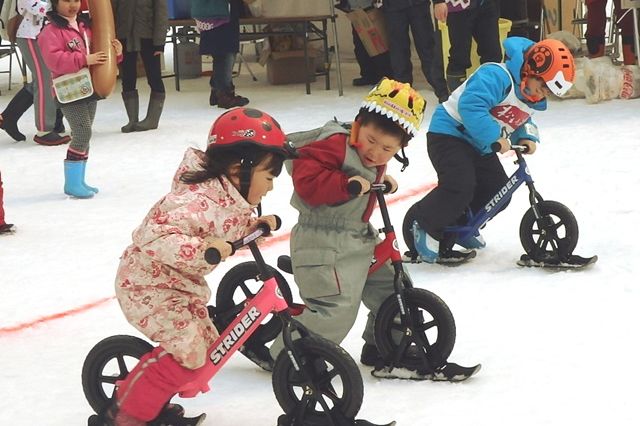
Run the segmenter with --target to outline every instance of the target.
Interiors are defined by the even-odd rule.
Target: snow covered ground
[[[640,100],[616,101],[590,106],[582,100],[551,102],[550,111],[536,115],[543,141],[536,154],[527,159],[541,195],[569,206],[578,219],[581,232],[576,254],[600,256],[598,263],[586,271],[564,272],[520,268],[514,264],[522,252],[518,236],[519,222],[527,207],[526,190],[518,192],[508,209],[483,230],[489,246],[467,265],[453,269],[435,265],[408,265],[416,285],[431,290],[444,299],[456,318],[458,338],[451,360],[464,365],[483,363],[480,374],[461,384],[374,379],[364,367],[365,398],[359,417],[379,422],[397,420],[399,425],[461,426],[526,425],[640,425],[637,402],[640,315],[638,249],[640,206],[636,191],[640,184],[639,158]],[[169,94],[159,130],[125,135],[119,130],[126,120],[118,88],[110,98],[99,103],[86,180],[101,190],[93,200],[72,200],[62,194],[65,147],[41,147],[31,141],[34,130],[30,111],[19,124],[30,139],[16,144],[0,133],[0,167],[4,183],[7,220],[19,226],[16,235],[0,238],[0,425],[82,425],[91,411],[81,391],[80,372],[84,357],[95,343],[112,334],[137,334],[123,317],[114,299],[83,311],[23,328],[19,326],[113,296],[113,281],[120,253],[130,243],[130,235],[154,202],[169,190],[170,180],[187,146],[204,147],[209,126],[222,111],[208,106],[207,78],[183,81],[183,91],[175,92],[172,79],[164,80]],[[235,81],[240,93],[250,98],[252,106],[273,114],[288,132],[315,128],[334,116],[349,121],[367,90],[348,85],[355,74],[354,64],[345,64],[345,96],[338,98],[336,90],[326,91],[321,80],[313,85],[313,95],[304,95],[304,85],[272,87],[265,83],[265,72],[254,64],[260,81],[254,84],[245,72]],[[281,411],[271,391],[271,379],[242,356],[235,357],[212,382],[210,393],[182,402],[190,414],[208,412],[207,426],[273,425]],[[389,167],[401,186],[390,208],[394,223],[399,229],[405,210],[422,195],[406,196],[436,179],[424,148],[428,120],[407,151],[412,164],[402,175],[396,162]],[[288,203],[292,187],[285,173],[263,205],[266,213],[277,212],[283,219],[283,235],[295,224],[296,215]],[[364,309],[343,345],[357,360],[362,343],[360,336],[365,317]],[[235,262],[247,260],[246,256],[229,260],[208,277],[212,287]],[[289,249],[286,241],[264,249],[270,263]],[[421,79],[417,87],[428,97],[427,119],[431,114],[436,100]],[[6,93],[6,79],[0,79],[0,105],[6,105],[17,87]],[[148,89],[141,78],[142,105],[146,105]],[[515,168],[508,157],[503,161],[509,173]]]

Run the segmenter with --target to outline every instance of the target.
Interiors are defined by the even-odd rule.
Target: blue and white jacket
[[[504,42],[506,59],[505,63],[484,63],[460,86],[454,91],[446,102],[437,106],[430,123],[429,132],[451,135],[465,140],[482,154],[492,154],[491,144],[501,137],[507,137],[515,144],[522,139],[529,139],[539,143],[537,128],[531,119],[534,110],[543,111],[547,106],[546,99],[533,103],[525,100],[520,89],[520,72],[524,62],[524,53],[535,43],[528,39],[520,37],[509,37]]]

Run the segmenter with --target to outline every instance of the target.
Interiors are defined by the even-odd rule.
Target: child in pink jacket
[[[81,11],[81,0],[52,0],[53,10],[47,14],[50,24],[45,26],[37,39],[44,60],[54,79],[63,75],[75,73],[92,65],[101,64],[107,62],[107,53],[101,51],[90,53],[92,35],[88,18]],[[95,117],[98,96],[93,96],[67,103],[58,103],[69,123],[72,133],[72,140],[69,146],[64,164],[65,183],[64,188],[65,194],[78,198],[92,198],[99,189],[85,184],[85,173],[93,122]],[[118,58],[119,63],[122,59],[122,44],[115,39],[111,42]]]
[[[280,174],[283,162],[292,152],[278,123],[267,114],[251,108],[236,108],[225,113],[214,122],[209,134],[207,151],[188,149],[174,177],[171,191],[156,203],[133,234],[133,242],[122,255],[115,285],[117,298],[128,321],[151,340],[159,343],[158,347],[141,358],[138,364],[116,390],[116,402],[102,414],[104,424],[138,426],[155,419],[156,423],[183,424],[165,418],[176,413],[176,406],[166,404],[181,386],[194,380],[208,361],[207,352],[219,334],[208,315],[207,306],[211,292],[204,277],[216,267],[205,262],[204,253],[208,247],[217,247],[224,260],[231,252],[229,241],[236,240],[255,228],[257,222],[266,222],[275,227],[275,216],[254,217],[254,209],[273,187],[273,179]]]

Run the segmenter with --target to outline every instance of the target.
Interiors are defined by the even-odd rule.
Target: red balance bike
[[[184,386],[179,392],[180,397],[193,397],[209,390],[209,382],[236,351],[242,347],[252,335],[257,334],[262,340],[274,328],[282,330],[285,348],[277,358],[273,367],[272,384],[276,399],[286,414],[288,425],[372,425],[364,420],[353,420],[361,407],[363,396],[363,382],[357,366],[351,357],[338,345],[310,332],[291,316],[289,304],[281,292],[272,269],[266,265],[256,243],[257,239],[270,233],[269,225],[260,224],[257,230],[237,241],[231,243],[234,251],[247,245],[254,257],[255,277],[262,283],[260,289],[243,303],[240,310],[232,309],[232,319],[209,350],[209,364],[199,379]],[[104,414],[111,403],[115,388],[119,381],[123,380],[141,357],[154,348],[147,341],[132,336],[118,335],[107,338],[96,344],[86,357],[82,372],[82,381],[85,397],[97,414],[89,417],[89,425],[105,425]],[[192,418],[180,417],[167,421],[162,414],[148,425],[188,426],[201,424],[205,414]],[[220,262],[220,253],[211,247],[205,253],[205,259],[212,264]],[[302,337],[293,340],[293,333]]]

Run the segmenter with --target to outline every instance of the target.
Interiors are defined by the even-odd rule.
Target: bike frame
[[[209,390],[208,382],[215,376],[231,357],[252,335],[267,315],[272,314],[280,317],[283,322],[283,336],[286,350],[295,361],[294,366],[300,365],[299,359],[293,349],[291,334],[294,330],[304,336],[309,334],[297,321],[293,320],[287,310],[289,306],[279,289],[277,281],[273,274],[269,272],[265,262],[257,246],[256,240],[269,232],[262,228],[259,229],[232,244],[235,249],[247,245],[254,256],[263,285],[253,298],[248,299],[244,308],[220,335],[208,350],[209,361],[202,368],[202,372],[197,379],[181,387],[178,392],[181,397],[194,397],[200,392],[204,393]]]
[[[480,229],[490,220],[501,211],[504,206],[508,203],[514,193],[523,183],[527,185],[530,193],[529,200],[534,212],[535,218],[540,220],[541,216],[537,207],[537,202],[542,200],[534,186],[534,182],[522,153],[526,147],[519,146],[512,146],[517,158],[515,162],[518,166],[516,170],[509,178],[504,186],[498,190],[494,196],[487,202],[482,210],[477,212],[468,212],[468,220],[466,225],[458,225],[445,227],[444,234],[455,234],[458,240],[463,241],[475,234]]]

